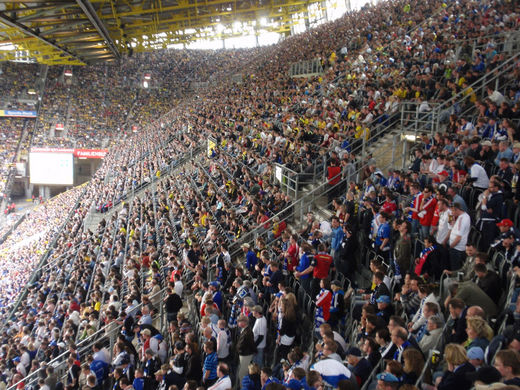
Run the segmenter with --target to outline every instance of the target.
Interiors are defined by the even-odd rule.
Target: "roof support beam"
[[[38,33],[4,14],[3,12],[0,12],[0,22],[1,22],[20,31],[25,34],[33,37],[51,46],[70,57],[71,57],[78,61],[85,62],[82,58],[71,52],[65,48],[43,37]]]
[[[89,0],[75,0],[80,7],[101,36],[106,41],[109,48],[116,57],[120,58],[121,56],[116,46],[104,24],[99,18],[96,13],[92,5]]]

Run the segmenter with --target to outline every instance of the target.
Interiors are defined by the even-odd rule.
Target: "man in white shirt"
[[[469,215],[463,211],[462,206],[458,203],[454,203],[452,206],[452,212],[454,221],[452,225],[449,237],[449,253],[451,270],[459,270],[462,266],[466,245],[471,226],[471,220]]]
[[[174,290],[177,295],[182,298],[183,288],[183,284],[181,279],[181,275],[179,273],[175,273],[174,276],[174,281],[175,279],[174,286]]]
[[[215,384],[214,384],[207,389],[209,390],[227,390],[232,388],[232,384],[231,380],[229,376],[229,368],[227,364],[222,362],[218,364],[217,369],[217,373],[218,379]]]
[[[219,361],[226,360],[229,356],[229,349],[231,342],[231,335],[229,330],[227,327],[227,321],[220,319],[217,324],[218,328],[216,329],[217,333],[217,354]]]
[[[466,156],[464,159],[464,163],[466,167],[469,171],[469,174],[466,180],[473,183],[473,187],[481,189],[487,189],[489,185],[489,178],[484,168],[477,163],[476,163],[474,158],[470,156]]]
[[[253,315],[256,319],[253,328],[253,332],[255,343],[257,350],[256,354],[253,357],[252,361],[256,363],[261,367],[263,367],[264,350],[266,346],[267,328],[267,321],[263,314],[263,308],[259,305],[253,306]]]
[[[452,214],[448,204],[447,200],[443,199],[438,199],[438,206],[439,220],[438,225],[436,228],[436,242],[442,245],[446,245],[449,238],[451,227],[449,224],[450,217]]]

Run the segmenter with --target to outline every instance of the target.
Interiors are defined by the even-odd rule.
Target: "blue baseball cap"
[[[382,295],[375,301],[378,303],[385,303],[390,304],[391,302],[391,300],[389,296],[387,295]]]
[[[381,373],[376,376],[378,380],[381,380],[385,382],[392,383],[398,383],[400,382],[398,378],[394,375],[390,373],[384,372],[385,373]]]
[[[471,347],[467,352],[467,357],[470,359],[475,359],[484,360],[484,352],[482,348],[480,347]]]

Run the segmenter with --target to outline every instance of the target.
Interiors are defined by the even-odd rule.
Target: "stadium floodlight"
[[[259,20],[260,25],[263,26],[267,26],[267,19],[265,17],[261,17]]]
[[[217,32],[217,33],[221,34],[224,30],[225,28],[222,24],[218,23],[220,24],[217,24],[215,28]]]

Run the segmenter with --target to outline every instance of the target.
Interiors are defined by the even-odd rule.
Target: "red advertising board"
[[[72,149],[44,147],[38,148],[31,148],[31,152],[35,153],[72,153],[75,157],[84,158],[94,158],[98,159],[100,158],[104,158],[108,152],[108,150],[100,149]]]
[[[89,158],[104,158],[105,156],[108,152],[107,150],[95,149],[74,149],[74,156],[76,157]]]

